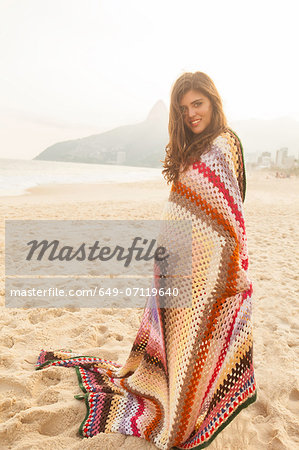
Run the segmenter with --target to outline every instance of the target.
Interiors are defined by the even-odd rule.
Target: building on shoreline
[[[287,170],[294,169],[299,167],[298,161],[294,155],[288,155],[288,147],[284,147],[277,150],[275,156],[275,162],[272,158],[272,154],[268,150],[260,153],[250,154],[246,155],[246,162],[245,160],[246,169],[262,169],[266,168],[273,169],[278,169]]]

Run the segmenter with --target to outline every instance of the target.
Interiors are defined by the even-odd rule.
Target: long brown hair
[[[186,72],[179,77],[172,87],[170,105],[168,130],[169,134],[169,142],[166,147],[166,155],[163,166],[164,168],[162,172],[168,183],[176,182],[178,178],[180,169],[184,171],[189,165],[198,160],[200,156],[210,150],[210,146],[213,140],[223,131],[227,128],[227,123],[225,115],[223,111],[222,101],[218,92],[213,82],[209,76],[202,72]],[[180,102],[183,96],[190,90],[197,90],[210,99],[212,106],[212,115],[211,122],[203,132],[197,135],[193,134],[185,125],[180,106]]]

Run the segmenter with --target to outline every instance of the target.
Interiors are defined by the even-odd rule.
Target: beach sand
[[[0,449],[128,449],[132,450],[155,449],[154,445],[142,439],[118,434],[100,434],[90,439],[82,439],[78,434],[78,428],[85,415],[85,404],[73,397],[80,393],[75,370],[55,367],[35,372],[35,363],[41,349],[71,348],[74,352],[102,357],[121,363],[125,362],[139,326],[142,309],[8,309],[4,305],[4,219],[160,219],[169,189],[164,182],[152,181],[144,183],[132,183],[108,185],[55,185],[32,188],[23,196],[1,198],[1,305],[0,404]],[[248,172],[247,177],[247,189],[244,209],[249,251],[249,273],[253,283],[254,366],[257,383],[257,401],[239,414],[216,438],[208,448],[212,450],[246,450],[283,449],[292,450],[299,447],[299,421],[298,278],[298,248],[299,178],[277,179],[269,172]]]

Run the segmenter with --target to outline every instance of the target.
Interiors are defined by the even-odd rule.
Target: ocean
[[[157,168],[151,168],[135,167],[115,165],[105,165],[65,162],[61,162],[34,160],[0,159],[0,196],[13,196],[25,193],[26,189],[36,186],[48,184],[101,183],[113,183],[136,182],[146,180],[151,180],[162,179],[161,169]]]

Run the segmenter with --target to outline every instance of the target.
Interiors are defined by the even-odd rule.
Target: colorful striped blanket
[[[158,299],[149,297],[145,306],[139,329],[126,362],[122,366],[112,361],[60,351],[41,351],[36,369],[52,366],[75,367],[83,394],[77,398],[84,398],[88,412],[80,427],[80,434],[84,437],[91,437],[99,433],[119,433],[139,437],[150,441],[163,450],[174,448],[189,449],[207,447],[222,429],[245,407],[256,400],[256,386],[253,365],[252,306],[252,283],[248,277],[248,257],[247,242],[242,204],[245,198],[246,183],[243,151],[239,140],[229,128],[214,140],[211,150],[181,174],[177,183],[173,184],[163,217],[170,220],[192,219],[192,305],[188,308],[160,308]]]

